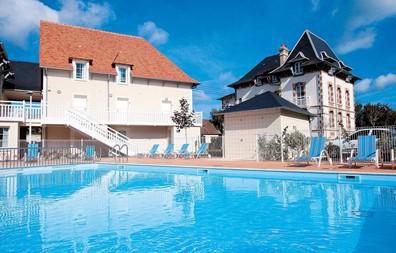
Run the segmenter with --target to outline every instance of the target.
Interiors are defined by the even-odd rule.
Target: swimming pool
[[[148,166],[90,165],[79,165],[67,167],[30,168],[23,170],[0,171],[0,252],[197,252],[393,252],[396,246],[396,176],[353,175],[322,173],[309,173],[215,169],[206,169]]]

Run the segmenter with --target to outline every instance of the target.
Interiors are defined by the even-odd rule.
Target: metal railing
[[[301,107],[305,108],[305,107],[309,106],[309,97],[307,96],[303,96],[305,97],[297,97],[293,98],[293,103]]]
[[[34,167],[54,165],[67,165],[72,164],[93,163],[100,160],[102,152],[99,147],[99,150],[95,149],[94,155],[85,154],[85,150],[79,148],[73,147],[56,147],[52,148],[50,147],[46,148],[40,147],[35,148],[29,147],[31,148],[0,148],[0,169],[8,168],[29,167]]]
[[[0,120],[7,121],[31,122],[38,123],[52,123],[67,124],[65,116],[67,112],[70,108],[70,106],[58,105],[49,106],[44,103],[34,103],[30,104],[23,101],[0,101]],[[174,125],[171,119],[172,112],[151,111],[113,110],[115,109],[107,110],[89,110],[89,109],[83,112],[88,115],[93,119],[102,124],[114,124],[137,125]],[[202,112],[196,112],[194,117],[196,126],[202,126],[203,115]]]

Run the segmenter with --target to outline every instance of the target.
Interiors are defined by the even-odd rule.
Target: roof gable
[[[272,92],[267,91],[250,99],[238,104],[228,108],[222,112],[226,113],[247,111],[263,109],[278,108],[309,116],[312,116],[312,114],[287,100],[279,96]]]
[[[116,74],[114,63],[133,65],[132,76],[154,79],[182,82],[197,84],[198,82],[191,78],[148,42],[144,38],[80,27],[60,24],[45,21],[41,21],[40,26],[40,65],[41,67],[71,70],[72,66],[69,61],[69,58],[83,59],[92,60],[90,71],[95,73]]]
[[[275,55],[269,56],[265,58],[239,80],[229,85],[229,87],[234,87],[240,84],[245,83],[252,81],[258,76],[269,72],[279,67],[280,63],[279,54]]]
[[[221,134],[209,120],[203,120],[203,124],[201,128],[201,134],[204,135],[219,135]]]

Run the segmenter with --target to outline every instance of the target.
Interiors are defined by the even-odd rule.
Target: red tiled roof
[[[89,68],[90,72],[109,74],[116,74],[115,68],[111,65],[114,63],[133,65],[132,76],[153,79],[175,81],[197,84],[198,82],[190,77],[179,68],[142,37],[138,37],[97,30],[93,29],[55,23],[44,21],[40,21],[40,66],[43,67],[72,70],[72,66],[68,58],[87,59],[92,60],[92,64]]]
[[[203,120],[203,124],[201,130],[201,134],[204,135],[219,135],[221,134],[209,120]]]

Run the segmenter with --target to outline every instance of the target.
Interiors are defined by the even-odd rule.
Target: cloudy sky
[[[90,27],[121,33],[143,36],[148,40],[193,78],[200,81],[201,85],[194,91],[194,110],[208,112],[213,108],[220,107],[217,98],[233,91],[225,86],[238,79],[266,56],[276,53],[281,43],[285,43],[291,49],[304,30],[308,29],[327,40],[342,60],[354,69],[354,73],[364,79],[355,86],[357,102],[384,102],[396,109],[396,0],[303,0],[299,1],[229,0],[225,1],[205,0],[159,0],[131,1],[111,0],[106,1],[58,0],[0,0],[0,40],[4,42],[11,59],[17,60],[38,61],[39,49],[39,36],[38,29],[40,19]]]

